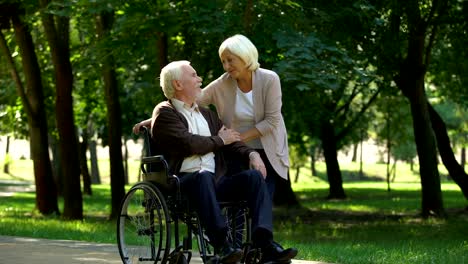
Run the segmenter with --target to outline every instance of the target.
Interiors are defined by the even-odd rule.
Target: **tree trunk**
[[[9,151],[10,145],[10,136],[7,136],[6,143],[5,157],[4,166],[3,170],[5,174],[9,174],[10,173],[9,169],[10,159]]]
[[[91,180],[92,184],[101,184],[101,182],[99,170],[97,155],[97,144],[95,140],[93,138],[89,143],[90,158],[91,168]]]
[[[253,0],[247,0],[246,3],[242,21],[243,21],[243,28],[245,33],[246,31],[246,35],[250,35],[252,32],[253,27],[252,26],[252,22],[254,5]]]
[[[357,152],[359,144],[360,143],[355,143],[354,145],[353,143],[352,157],[351,162],[356,162],[357,160]]]
[[[450,140],[448,136],[446,127],[444,122],[442,119],[429,102],[427,104],[430,116],[432,127],[434,131],[440,156],[444,165],[449,173],[450,176],[460,188],[462,192],[466,199],[468,199],[468,176],[461,165],[457,161],[454,153],[451,147]]]
[[[57,138],[53,135],[49,134],[48,139],[49,137],[49,144],[51,149],[52,157],[52,163],[53,177],[57,187],[57,192],[58,196],[62,196],[63,198],[63,178],[61,166],[61,161],[59,153],[59,144]]]
[[[88,144],[88,135],[86,130],[83,130],[82,137],[82,142],[79,143],[79,149],[80,169],[83,181],[83,192],[88,195],[92,195],[91,181],[91,177],[89,173],[87,162],[87,158],[86,156]]]
[[[125,194],[125,186],[122,153],[122,146],[121,137],[122,139],[121,124],[121,111],[118,93],[118,87],[113,56],[109,50],[109,54],[103,62],[103,73],[107,110],[108,129],[111,178],[111,194],[112,206],[110,218],[114,218],[117,217],[121,201]],[[97,33],[101,39],[109,35],[113,21],[113,13],[102,12],[97,20]]]
[[[324,154],[326,164],[328,180],[329,184],[329,194],[327,199],[345,199],[346,197],[342,184],[342,177],[337,157],[337,148],[334,128],[332,124],[328,121],[323,121],[321,127],[321,135],[322,146]]]
[[[461,152],[461,159],[460,157],[461,161],[461,167],[464,168],[466,163],[466,148],[464,147],[462,147]]]
[[[394,162],[392,168],[392,175],[391,182],[395,182],[396,177],[397,163],[397,159],[394,159]]]
[[[3,34],[1,34],[0,41],[3,52],[6,55],[12,76],[16,84],[17,90],[28,117],[31,156],[34,164],[34,173],[36,189],[36,207],[43,215],[54,214],[59,214],[57,195],[56,189],[52,174],[52,169],[48,149],[48,131],[45,110],[43,90],[40,70],[31,34],[27,25],[20,18],[24,11],[14,8],[14,12],[11,13],[13,25],[15,32],[16,41],[19,47],[26,83],[26,92],[17,73],[15,65],[5,41]]]
[[[437,166],[437,161],[435,141],[431,125],[430,126],[429,114],[425,103],[426,99],[424,94],[424,90],[420,89],[417,97],[410,99],[411,109],[413,120],[414,135],[419,159],[422,190],[422,214],[426,217],[431,215],[444,216],[445,214],[443,206],[441,190],[440,177]],[[422,82],[419,86],[423,86]]]
[[[424,86],[424,80],[425,70],[422,61],[424,42],[424,34],[418,31],[410,32],[408,53],[407,57],[402,65],[397,82],[398,87],[409,100],[412,114],[415,141],[419,160],[422,191],[422,214],[425,218],[431,215],[440,216],[445,216],[442,198],[440,181],[440,177],[437,166],[437,154],[435,140],[430,118]]]
[[[168,41],[167,34],[163,32],[159,32],[157,33],[158,37],[157,42],[158,53],[159,71],[169,63],[168,60]]]
[[[125,184],[129,184],[129,176],[128,159],[128,151],[127,140],[124,139],[123,143],[124,147],[124,182]]]
[[[391,156],[391,145],[390,126],[390,119],[387,115],[386,122],[386,139],[387,153],[386,170],[387,190],[388,191],[392,190],[391,189],[390,185],[390,181],[391,175],[390,177],[391,171],[390,172]],[[387,113],[388,115],[388,110]]]
[[[316,163],[316,149],[318,148],[312,147],[311,146],[310,152],[311,164],[310,162],[311,168],[311,170],[312,176],[316,176],[317,174],[315,163]]]
[[[299,179],[300,171],[301,167],[299,166],[297,167],[296,168],[296,173],[294,182],[297,183]]]
[[[83,210],[82,197],[80,183],[80,173],[78,151],[78,141],[74,121],[72,92],[73,86],[73,75],[70,61],[69,46],[69,17],[63,16],[57,16],[56,20],[52,15],[45,13],[42,16],[42,22],[50,48],[54,68],[56,83],[56,118],[59,140],[62,172],[64,179],[64,208],[63,217],[67,219],[83,219]],[[41,7],[46,9],[48,4],[48,0],[40,0]]]
[[[406,57],[401,61],[398,75],[395,81],[398,87],[409,101],[412,115],[415,140],[419,160],[422,191],[422,215],[426,217],[433,215],[440,217],[445,216],[445,211],[443,205],[440,178],[437,166],[437,155],[436,144],[425,92],[424,80],[431,47],[431,41],[426,48],[426,36],[428,28],[432,21],[425,21],[424,18],[433,19],[434,17],[430,16],[426,17],[422,17],[419,5],[416,1],[411,1],[406,3],[404,11],[408,17],[408,33],[407,37],[408,45]],[[445,7],[446,1],[435,3],[432,7],[437,14],[441,15],[437,9]],[[431,36],[431,40],[435,36]]]
[[[361,180],[364,176],[363,169],[363,140],[361,136],[360,147],[360,151],[359,168],[359,176]],[[362,136],[362,132],[361,130],[361,134]]]

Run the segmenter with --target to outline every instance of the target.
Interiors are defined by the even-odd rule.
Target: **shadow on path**
[[[93,263],[97,264],[104,263],[122,263],[118,251],[117,245],[111,244],[102,244],[79,241],[61,240],[54,240],[30,238],[7,236],[0,236],[0,255],[2,264],[60,264],[89,264]],[[328,264],[321,262],[298,260],[293,260],[293,264]],[[193,256],[191,263],[197,264],[201,264],[201,260],[198,256]]]

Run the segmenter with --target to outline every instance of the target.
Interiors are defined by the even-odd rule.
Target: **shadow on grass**
[[[349,182],[370,181],[381,182],[385,180],[381,178],[376,175],[369,175],[365,173],[360,174],[359,172],[352,170],[345,170],[341,169],[342,180],[345,182]],[[317,177],[324,181],[328,182],[328,179],[326,171],[317,171],[315,177]]]
[[[295,192],[300,204],[298,207],[284,206],[275,207],[274,211],[275,219],[281,221],[300,221],[301,223],[308,224],[320,222],[329,222],[355,224],[386,221],[393,221],[397,222],[413,219],[422,219],[421,212],[421,194],[420,190],[395,190],[387,191],[386,189],[372,188],[346,188],[345,192],[348,198],[341,200],[333,200],[325,199],[328,193],[328,189],[321,188],[319,189],[309,189]],[[466,200],[459,190],[445,190],[443,192],[445,209],[447,214],[447,218],[454,217],[460,217],[468,219],[468,209]]]
[[[284,206],[274,207],[275,220],[284,221],[295,221],[299,218],[301,223],[328,222],[357,223],[376,221],[398,221],[411,218],[420,218],[421,194],[419,190],[393,190],[389,192],[384,188],[366,188],[363,182],[363,187],[349,187],[345,189],[348,198],[343,200],[329,200],[324,198],[328,195],[328,188],[313,188],[294,192],[301,206],[296,207]],[[35,200],[35,194],[30,183],[22,182],[0,181],[0,196],[7,191],[14,194],[10,196],[3,196],[1,208],[9,208],[8,211],[3,211],[4,215],[26,216],[34,214]],[[109,186],[99,185],[92,185],[93,195],[83,195],[84,214],[87,219],[103,220],[107,218],[110,212],[111,194]],[[443,195],[448,217],[461,215],[468,217],[468,211],[466,207],[466,201],[459,190],[444,190]],[[59,197],[59,203],[64,201]]]

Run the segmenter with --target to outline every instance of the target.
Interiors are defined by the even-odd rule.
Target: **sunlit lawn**
[[[311,177],[309,167],[302,170],[298,182],[292,184],[302,208],[275,208],[275,235],[277,240],[288,246],[297,246],[300,250],[299,258],[336,263],[468,263],[468,212],[463,210],[467,203],[457,185],[447,180],[441,168],[444,205],[448,213],[447,219],[423,219],[419,217],[421,203],[420,188],[417,171],[412,172],[406,164],[398,164],[395,182],[390,183],[390,193],[385,179],[386,165],[378,164],[364,164],[364,177],[358,176],[359,164],[349,163],[340,164],[343,174],[344,188],[348,198],[344,200],[324,200],[328,193],[324,164],[317,163],[318,176]],[[110,209],[110,193],[106,171],[106,161],[101,161],[101,177],[106,184],[93,186],[93,196],[84,196],[84,209],[85,219],[81,221],[63,221],[58,217],[43,217],[34,210],[34,202],[35,196],[33,192],[19,192],[12,196],[0,197],[0,234],[31,237],[81,240],[111,243],[115,243],[115,222],[107,220]],[[14,178],[1,173],[0,179],[7,180],[22,179],[31,180],[32,176],[29,161],[15,161],[11,168]],[[18,186],[11,183],[0,183],[0,190],[18,190]],[[131,161],[131,169],[135,174],[131,178],[136,180],[138,161]],[[294,180],[295,171],[291,171],[291,176]]]

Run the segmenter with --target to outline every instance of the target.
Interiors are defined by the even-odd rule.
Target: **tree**
[[[276,64],[276,68],[281,75],[287,87],[294,90],[288,92],[296,97],[288,97],[294,105],[290,108],[295,110],[289,116],[299,116],[291,120],[301,120],[305,124],[301,126],[311,138],[320,138],[327,169],[327,174],[330,187],[328,198],[333,199],[342,199],[346,197],[342,184],[342,178],[337,157],[337,153],[349,138],[352,131],[360,132],[358,125],[367,109],[377,97],[380,91],[374,83],[376,79],[371,70],[359,68],[358,63],[351,58],[346,50],[323,41],[315,34],[311,33],[307,35],[299,33],[286,33],[277,34],[278,46],[285,50],[281,55],[285,58]]]
[[[52,175],[52,169],[48,152],[47,123],[45,112],[43,91],[41,75],[36,54],[34,48],[34,44],[29,30],[29,26],[23,21],[24,11],[19,5],[4,5],[0,5],[2,11],[1,16],[3,18],[8,17],[3,22],[7,21],[7,29],[10,18],[15,32],[16,42],[19,47],[22,59],[22,63],[26,82],[26,90],[23,85],[3,34],[0,30],[0,46],[3,53],[7,59],[12,77],[16,84],[17,92],[27,113],[28,119],[31,154],[34,164],[34,170],[36,189],[36,208],[43,214],[59,214],[56,190]],[[4,23],[1,28],[4,28]]]
[[[452,102],[451,109],[459,109],[462,119],[458,123],[455,128],[450,119],[443,115],[436,107],[429,105],[429,109],[432,123],[436,137],[439,154],[452,179],[459,185],[466,199],[468,199],[468,176],[464,170],[463,150],[468,140],[467,134],[466,118],[462,117],[466,115],[468,104],[468,93],[465,91],[468,84],[468,78],[466,74],[468,67],[468,61],[465,59],[468,54],[466,47],[468,44],[468,34],[465,29],[468,25],[468,18],[466,10],[468,7],[466,1],[462,2],[449,2],[451,8],[448,12],[448,16],[443,18],[445,23],[441,23],[439,27],[440,37],[435,40],[432,56],[432,62],[428,67],[428,78],[436,89],[431,93],[441,102]],[[462,157],[460,163],[458,163],[452,149],[461,144],[462,152]],[[448,130],[452,125],[452,130],[460,132],[449,137]]]
[[[121,111],[119,99],[119,92],[115,68],[114,58],[110,50],[108,50],[102,68],[107,109],[108,132],[111,176],[111,193],[112,201],[111,218],[117,217],[120,204],[125,194],[124,185],[125,185],[122,155],[122,130]],[[97,18],[97,32],[101,39],[108,37],[112,26],[114,18],[113,11],[103,11]]]
[[[49,5],[49,0],[39,0],[40,6],[43,10],[41,15],[41,19],[50,49],[52,60],[54,66],[56,90],[56,119],[59,136],[59,142],[62,174],[64,178],[64,208],[63,217],[67,219],[83,219],[83,214],[82,196],[80,185],[80,172],[78,152],[78,142],[74,120],[72,91],[73,89],[73,74],[70,60],[69,39],[69,18],[66,14],[68,11],[65,6],[61,6]],[[60,15],[53,15],[54,13]]]
[[[390,11],[387,26],[381,39],[382,47],[389,49],[381,53],[379,65],[387,65],[392,68],[389,72],[393,72],[393,80],[401,92],[409,101],[413,122],[414,135],[419,159],[422,191],[422,216],[436,215],[442,217],[445,213],[442,198],[439,173],[437,168],[436,143],[431,116],[425,89],[425,78],[432,48],[435,40],[437,31],[447,10],[448,0],[443,1],[427,1],[425,5],[415,1],[408,1],[403,4],[395,1],[390,2],[388,7]],[[399,43],[401,48],[396,50],[383,43]],[[408,29],[402,32],[403,27]]]

